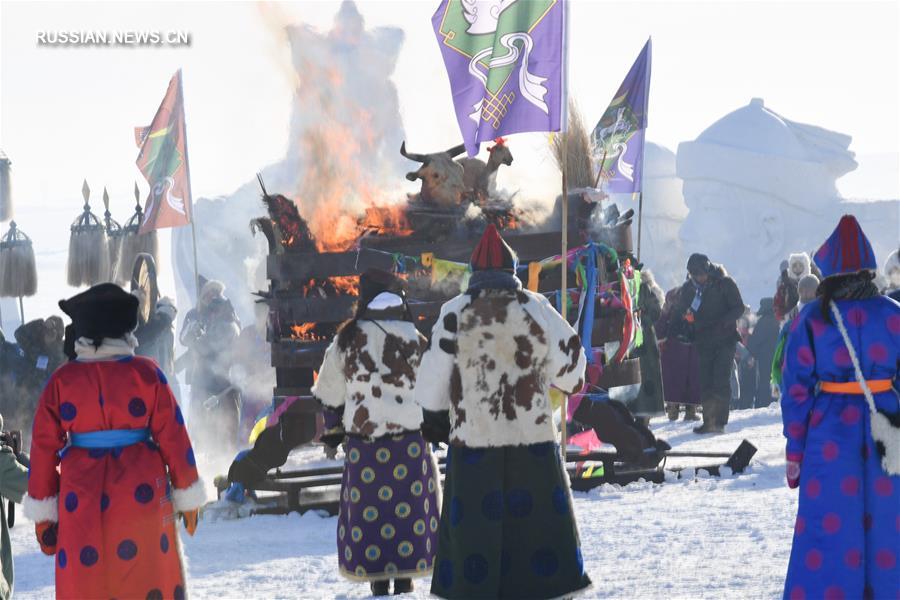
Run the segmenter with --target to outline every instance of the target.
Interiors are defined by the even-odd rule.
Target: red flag
[[[186,134],[181,73],[180,68],[171,79],[166,93],[150,126],[135,128],[136,142],[140,150],[136,163],[150,186],[150,193],[144,208],[144,216],[140,229],[140,234],[162,228],[184,226],[191,222],[192,203],[186,141]]]

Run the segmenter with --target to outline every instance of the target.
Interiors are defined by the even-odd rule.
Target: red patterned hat
[[[494,225],[490,224],[486,229],[470,260],[470,264],[473,271],[484,270],[504,270],[514,272],[518,261],[516,254],[502,238]]]
[[[877,266],[873,250],[871,245],[854,216],[844,214],[835,230],[815,254],[814,260],[824,277],[843,274],[850,274],[863,270],[876,270]]]

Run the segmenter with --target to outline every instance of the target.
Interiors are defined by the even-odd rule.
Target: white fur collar
[[[106,361],[125,356],[133,356],[138,343],[137,339],[130,332],[122,338],[104,338],[100,346],[96,348],[92,340],[84,337],[78,339],[75,343],[75,350],[78,360],[83,361]]]

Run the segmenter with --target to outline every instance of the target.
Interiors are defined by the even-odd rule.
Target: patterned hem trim
[[[367,582],[380,581],[394,579],[409,579],[429,577],[433,574],[433,567],[423,571],[399,571],[390,575],[383,573],[375,573],[364,576],[359,576],[346,570],[342,567],[339,567],[339,573],[346,579],[357,582]]]

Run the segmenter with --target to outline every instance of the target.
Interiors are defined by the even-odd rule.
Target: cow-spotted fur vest
[[[349,434],[371,438],[419,430],[422,422],[422,409],[415,403],[414,392],[417,370],[426,341],[411,322],[392,320],[377,321],[360,320],[355,324],[358,329],[345,351],[340,348],[336,337],[326,351],[312,394],[326,406],[337,409],[344,407],[343,416],[344,429]]]
[[[552,385],[568,394],[578,392],[582,387],[586,360],[578,335],[543,296],[526,290],[485,290],[477,293],[460,295],[445,304],[434,327],[429,347],[422,359],[415,399],[428,411],[450,411],[450,443],[472,447],[525,445],[555,440],[549,394]]]

